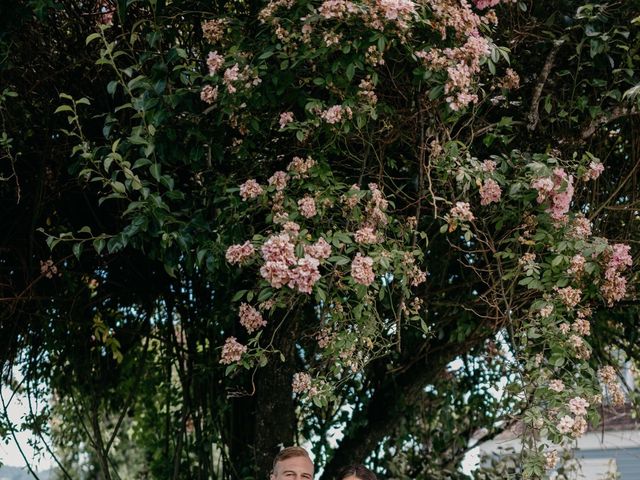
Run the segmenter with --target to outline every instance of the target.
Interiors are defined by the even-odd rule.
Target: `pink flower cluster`
[[[616,302],[621,300],[625,296],[627,288],[627,280],[621,275],[627,268],[632,266],[633,262],[630,252],[630,246],[623,244],[613,244],[608,255],[608,260],[605,266],[604,281],[600,289],[601,293],[610,307]]]
[[[488,159],[484,160],[481,166],[483,172],[490,173],[495,171],[497,166],[496,162],[492,160]]]
[[[325,0],[320,7],[319,10],[320,15],[326,19],[342,19],[346,17],[350,14],[354,14],[358,12],[357,6],[352,2],[348,0]]]
[[[307,178],[310,170],[316,165],[316,161],[310,156],[305,159],[295,156],[292,160],[287,167],[287,169],[290,173],[294,179]]]
[[[364,244],[374,244],[379,242],[379,239],[373,227],[369,226],[364,226],[355,232],[354,238],[357,243]]]
[[[482,10],[484,9],[493,7],[499,4],[501,0],[473,0],[474,5],[479,9]]]
[[[582,178],[584,181],[595,180],[601,175],[604,170],[604,165],[600,162],[592,161],[589,166],[589,168]]]
[[[266,326],[267,322],[263,318],[259,311],[253,307],[244,302],[240,304],[239,312],[240,324],[245,327],[248,333],[250,334],[254,331]]]
[[[330,244],[323,238],[321,236],[318,241],[311,245],[305,245],[304,250],[305,254],[309,256],[318,260],[323,260],[328,258],[331,254],[332,249]]]
[[[585,257],[580,254],[577,254],[572,257],[570,262],[570,266],[567,271],[568,274],[573,275],[577,277],[581,276],[584,271],[586,261]]]
[[[557,393],[558,393],[562,392],[565,388],[565,386],[562,380],[554,379],[556,380],[551,380],[549,383],[549,389]]]
[[[455,206],[450,210],[450,216],[456,220],[465,222],[469,221],[473,221],[475,217],[471,211],[469,203],[465,202],[456,202]]]
[[[493,202],[497,203],[500,201],[502,192],[500,187],[497,182],[492,179],[485,179],[484,183],[481,186],[479,191],[481,198],[481,205],[485,206]]]
[[[344,107],[341,105],[335,105],[322,112],[321,111],[320,116],[323,120],[329,124],[334,124],[338,123],[342,121],[344,117],[351,119],[352,117],[352,111],[350,107]]]
[[[202,101],[209,104],[213,104],[217,100],[218,94],[218,87],[213,87],[209,85],[205,85],[201,90],[200,97]]]
[[[611,366],[604,366],[599,369],[598,376],[605,387],[612,404],[615,406],[622,406],[625,402],[625,396],[618,380],[616,370]]]
[[[566,219],[566,215],[569,210],[571,200],[574,192],[573,181],[573,176],[569,175],[561,168],[555,168],[551,177],[544,177],[536,179],[532,183],[532,188],[536,189],[538,193],[537,199],[538,203],[542,203],[548,200],[550,205],[547,211],[555,221],[562,221]]]
[[[277,235],[272,235],[263,245],[261,251],[265,263],[260,270],[261,275],[275,288],[281,288],[286,285],[303,293],[311,294],[313,285],[321,278],[318,268],[320,260],[306,252],[305,257],[298,259],[295,255],[295,247],[287,233]],[[328,244],[323,240],[316,243],[312,247],[311,252],[320,256],[326,254]]]
[[[250,241],[246,241],[244,244],[240,245],[236,244],[231,246],[227,249],[225,257],[227,261],[231,264],[241,264],[255,253],[255,250],[253,246]]]
[[[227,338],[223,347],[220,362],[222,364],[231,364],[239,361],[244,353],[246,353],[247,349],[245,345],[240,344],[235,337],[231,336],[232,337]]]
[[[222,19],[212,19],[202,23],[202,27],[203,35],[209,42],[214,43],[218,42],[224,38],[226,24],[227,24],[226,20]]]
[[[375,0],[375,5],[378,14],[382,16],[385,20],[395,22],[400,29],[407,29],[410,21],[416,16],[416,7],[414,2],[410,0]]]
[[[275,186],[276,191],[281,191],[285,189],[287,185],[288,178],[287,177],[287,173],[283,171],[276,171],[268,180],[268,184],[271,186]]]
[[[254,179],[250,179],[240,185],[240,195],[244,201],[255,198],[263,193],[263,189]]]
[[[591,236],[592,234],[591,222],[586,218],[582,214],[574,218],[570,227],[569,231],[569,235],[574,238],[581,239],[585,239]]]
[[[294,117],[292,112],[284,112],[280,114],[279,123],[280,128],[282,129],[288,124],[294,121]]]
[[[317,214],[316,205],[314,198],[309,196],[305,196],[305,197],[299,200],[298,203],[299,210],[301,215],[306,218],[312,218]]]
[[[500,84],[501,88],[509,90],[514,90],[519,88],[520,82],[520,78],[518,74],[512,68],[507,68],[504,76],[501,80]]]
[[[555,289],[559,298],[565,306],[569,309],[573,309],[581,300],[582,290],[571,287],[558,288],[556,287]]]
[[[355,282],[367,286],[374,282],[375,276],[373,269],[373,258],[366,256],[362,256],[362,253],[357,253],[351,264],[351,275]]]
[[[224,57],[218,54],[216,50],[208,54],[207,64],[209,71],[209,75],[214,76],[220,68],[224,65]],[[237,67],[237,63],[236,66]]]
[[[313,385],[311,376],[307,373],[302,372],[298,372],[293,375],[292,384],[292,389],[293,393],[300,394],[306,393],[307,397],[311,398],[315,396],[319,393],[317,388]]]

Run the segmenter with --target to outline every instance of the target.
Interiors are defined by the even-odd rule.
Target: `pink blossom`
[[[348,119],[352,118],[352,111],[350,107],[344,107],[340,105],[335,105],[322,112],[320,116],[326,122],[330,124],[334,124],[338,123],[342,121],[345,115]]]
[[[563,391],[565,387],[563,382],[561,381],[563,380],[554,379],[556,380],[551,380],[549,383],[549,389],[558,393],[562,392]]]
[[[225,256],[227,261],[231,264],[241,264],[252,255],[254,254],[255,250],[253,246],[250,242],[251,241],[247,241],[241,245],[238,244],[230,246],[227,250]]]
[[[385,19],[395,21],[400,28],[407,28],[407,21],[411,19],[416,13],[415,5],[413,1],[409,0],[376,0],[376,6]]]
[[[473,0],[474,5],[480,10],[493,7],[499,4],[501,0]]]
[[[587,431],[588,425],[584,417],[579,416],[575,418],[574,424],[572,430],[572,436],[575,438],[579,438]]]
[[[583,273],[585,268],[586,260],[581,254],[576,254],[571,258],[570,265],[569,269],[567,271],[570,275],[579,276]]]
[[[220,362],[222,364],[231,364],[239,361],[244,353],[247,351],[247,347],[241,344],[237,341],[235,337],[231,336],[232,337],[227,338],[223,347]]]
[[[413,288],[414,287],[418,286],[426,281],[427,276],[426,272],[422,271],[418,267],[414,267],[409,273],[408,278],[409,276],[410,284]]]
[[[592,180],[596,180],[600,176],[604,170],[604,166],[601,162],[597,161],[592,161],[589,166],[589,168],[582,178],[586,181]]]
[[[311,245],[304,246],[304,250],[305,254],[310,256],[319,260],[323,260],[327,258],[331,255],[331,246],[325,239],[321,237],[318,241]]]
[[[290,279],[288,285],[291,289],[296,289],[301,292],[309,294],[312,293],[312,287],[321,277],[321,276],[318,270],[319,262],[317,259],[309,255],[305,255],[304,258],[299,259],[295,268],[290,273]]]
[[[255,198],[263,193],[262,187],[253,179],[249,179],[244,183],[240,187],[240,195],[244,202],[245,200]]]
[[[496,168],[497,165],[495,161],[487,159],[488,160],[484,160],[481,167],[484,172],[489,173],[493,172],[497,169]]]
[[[201,90],[200,97],[202,101],[209,104],[213,104],[216,100],[218,96],[218,87],[213,87],[209,85],[205,85]]]
[[[271,286],[277,289],[281,288],[289,282],[290,278],[290,271],[288,265],[281,261],[267,261],[260,269],[261,276],[268,281]]]
[[[368,226],[364,226],[356,231],[354,237],[356,242],[362,244],[373,244],[378,242],[379,240],[373,227]]]
[[[572,325],[572,329],[582,336],[589,336],[591,331],[590,324],[588,320],[582,318],[578,318]]]
[[[308,373],[298,372],[293,375],[292,385],[292,389],[293,393],[297,393],[298,394],[306,392],[311,389],[312,382],[312,378]]]
[[[277,191],[281,191],[285,189],[287,184],[287,176],[286,172],[282,171],[277,171],[268,179],[268,183],[270,186],[274,185]]]
[[[250,334],[254,331],[266,326],[267,322],[263,318],[259,311],[253,307],[244,302],[240,304],[239,312],[240,324],[245,327],[248,333]]]
[[[537,202],[542,204],[546,199],[553,191],[554,187],[554,183],[551,178],[547,177],[543,177],[535,180],[532,184],[532,188],[536,189],[538,191]]]
[[[572,429],[574,424],[575,423],[573,418],[567,415],[565,415],[565,416],[561,418],[557,426],[558,432],[562,434],[570,433]]]
[[[227,22],[223,19],[212,19],[202,23],[202,27],[203,35],[210,43],[215,43],[223,39],[224,35],[224,30]]]
[[[610,260],[607,266],[607,269],[612,269],[620,271],[625,270],[625,267],[631,267],[633,263],[632,258],[630,254],[630,246],[625,244],[613,244],[612,247],[612,255]]]
[[[292,112],[284,112],[280,114],[279,123],[281,129],[282,129],[288,124],[294,121],[294,117]]]
[[[554,307],[552,304],[547,304],[541,308],[539,313],[541,317],[546,318],[550,316],[553,313]]]
[[[52,259],[48,259],[45,261],[40,260],[40,268],[41,274],[45,276],[46,278],[51,279],[55,276],[61,276],[56,265],[55,264]]]
[[[306,196],[298,201],[299,210],[301,215],[306,218],[312,218],[317,213],[315,200],[311,196]]]
[[[499,202],[501,197],[501,189],[497,182],[492,179],[486,179],[481,187],[480,186],[481,205],[485,206],[493,202]]]
[[[373,259],[367,256],[363,256],[359,253],[357,253],[351,264],[351,275],[355,282],[367,286],[371,284],[374,281],[375,277],[373,270]]]
[[[303,159],[299,157],[293,157],[292,161],[291,161],[287,167],[287,171],[291,173],[294,179],[305,178],[308,176],[308,172],[316,165],[316,161],[310,157]]]
[[[558,288],[556,287],[555,289],[557,293],[560,300],[564,303],[567,308],[571,309],[575,307],[581,300],[582,290],[571,287]]]
[[[614,367],[610,366],[602,366],[598,371],[598,375],[600,379],[604,384],[608,386],[610,385],[617,384],[618,380],[616,371]]]
[[[547,469],[554,469],[556,466],[558,462],[558,454],[557,450],[551,450],[545,453],[545,465]]]
[[[573,221],[569,232],[572,237],[577,239],[583,238],[585,239],[591,236],[592,234],[591,224],[588,219],[583,216],[576,216]]]
[[[288,234],[284,233],[270,236],[266,242],[261,246],[261,252],[263,257],[266,262],[282,262],[286,267],[296,263],[295,248]]]
[[[558,327],[561,333],[565,335],[570,332],[570,325],[566,322],[562,322]]]
[[[512,68],[507,68],[505,74],[500,83],[500,86],[508,90],[514,90],[519,88],[520,82],[520,78],[518,74]]]
[[[569,402],[569,408],[572,413],[577,416],[587,415],[587,409],[590,403],[581,397],[573,397]]]
[[[354,13],[358,12],[356,5],[350,1],[346,0],[325,0],[319,8],[319,12],[321,16],[327,19],[335,18],[338,19],[344,18],[347,14]]]
[[[600,291],[609,306],[613,306],[613,304],[623,299],[626,294],[627,286],[627,280],[616,271],[611,278],[606,278],[601,287],[600,286]]]
[[[469,203],[465,202],[456,202],[455,206],[451,209],[450,214],[454,219],[462,221],[471,221],[475,218],[472,212],[471,212]]]
[[[209,75],[214,76],[220,68],[224,65],[224,57],[218,54],[216,50],[208,54],[207,60],[207,64],[209,71]]]
[[[291,238],[295,238],[299,234],[300,228],[300,226],[295,222],[291,221],[287,221],[282,224],[283,232],[285,233]]]
[[[223,77],[223,82],[227,88],[227,91],[231,94],[235,93],[237,90],[233,83],[233,82],[238,81],[240,76],[239,71],[239,65],[236,63],[231,67],[225,70]]]

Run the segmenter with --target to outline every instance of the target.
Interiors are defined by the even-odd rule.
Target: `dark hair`
[[[350,476],[355,476],[361,480],[377,480],[376,475],[372,471],[360,464],[355,464],[344,467],[340,470],[338,475],[337,480],[342,480]]]
[[[272,467],[272,471],[275,471],[276,466],[278,462],[291,458],[298,457],[306,457],[311,461],[309,454],[304,448],[296,446],[290,446],[282,449],[274,458]]]

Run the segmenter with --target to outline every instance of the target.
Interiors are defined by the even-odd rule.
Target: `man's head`
[[[307,451],[303,448],[294,446],[285,448],[278,453],[274,459],[273,464],[273,468],[270,476],[270,480],[313,480],[314,472],[314,467]]]

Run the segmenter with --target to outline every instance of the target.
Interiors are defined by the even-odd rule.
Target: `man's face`
[[[296,456],[279,461],[276,465],[273,472],[270,477],[271,480],[313,480],[314,467],[309,458],[302,456]]]

